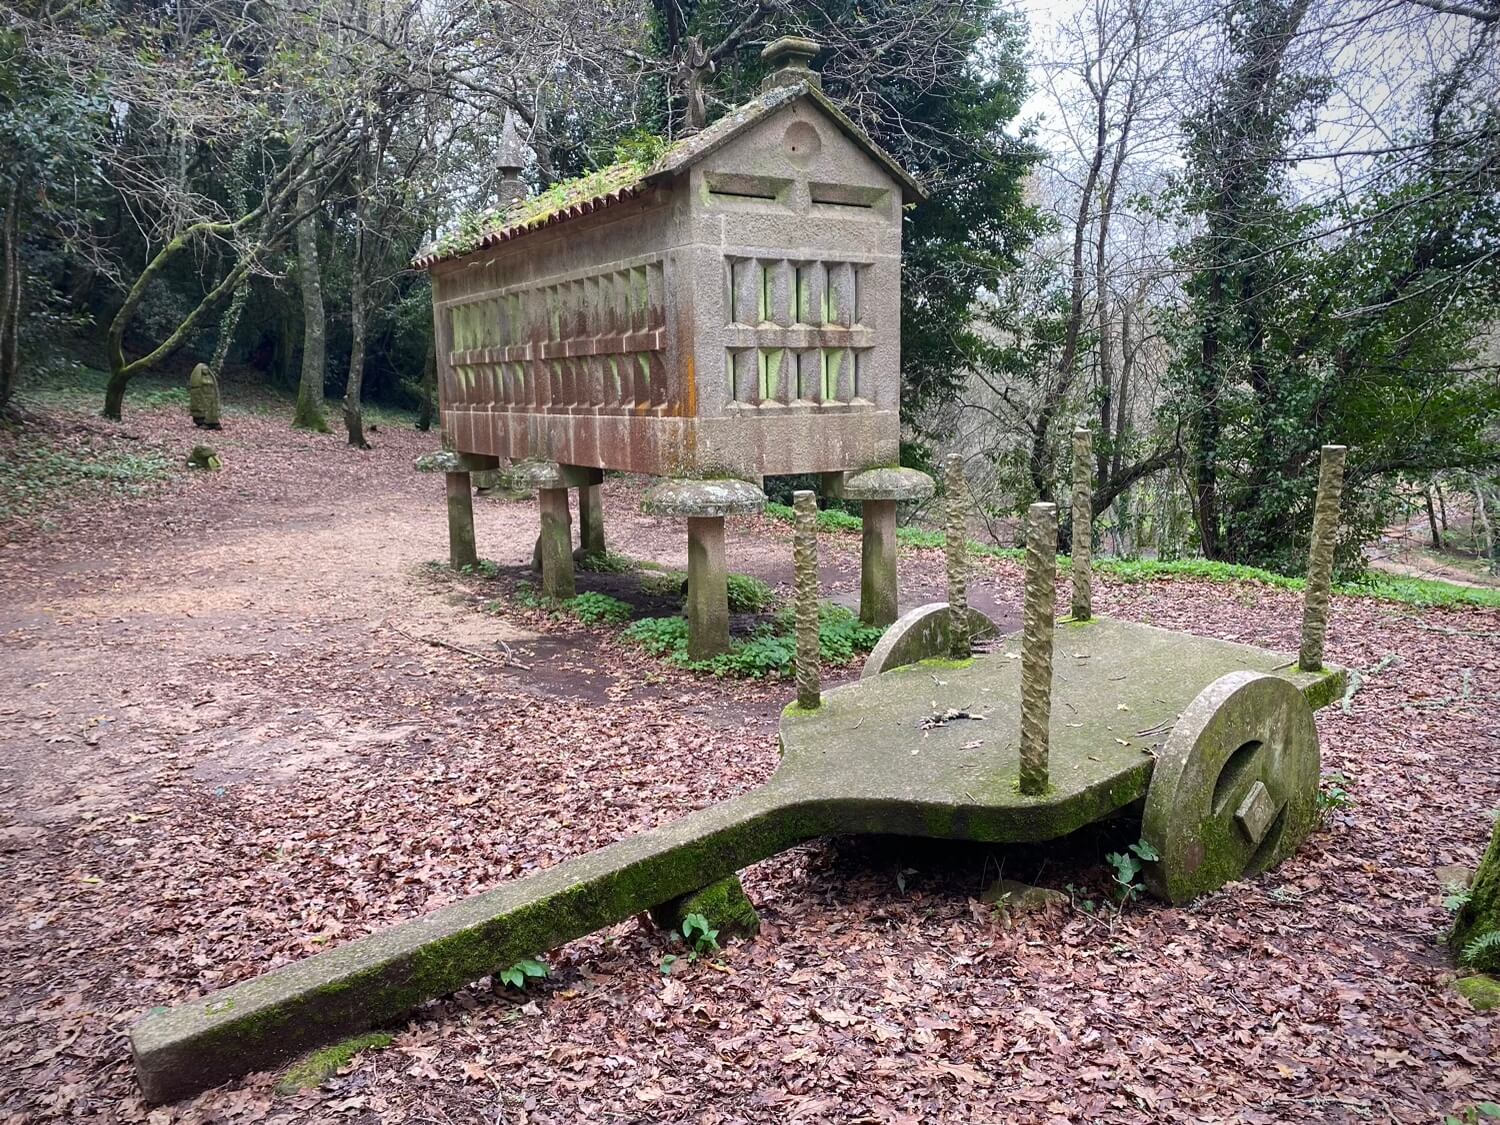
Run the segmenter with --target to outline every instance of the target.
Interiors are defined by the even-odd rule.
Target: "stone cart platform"
[[[153,1103],[178,1098],[333,1040],[403,1018],[417,1003],[450,993],[502,967],[699,889],[807,839],[829,834],[887,833],[996,842],[1048,840],[1146,800],[1143,832],[1165,856],[1154,889],[1175,902],[1277,861],[1297,845],[1312,822],[1319,755],[1310,713],[1341,695],[1345,674],[1334,668],[1299,674],[1293,658],[1261,649],[1098,618],[1058,628],[1048,788],[1036,797],[1019,792],[1020,634],[998,638],[992,652],[964,661],[924,661],[826,691],[815,712],[789,707],[782,723],[783,762],[765,786],[679,821],[191,1002],[147,1015],[131,1034],[141,1088]]]

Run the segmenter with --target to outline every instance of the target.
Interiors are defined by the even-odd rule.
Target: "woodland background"
[[[125,416],[141,375],[180,374],[199,359],[226,373],[228,394],[256,382],[294,394],[293,425],[322,430],[340,412],[348,442],[365,446],[370,403],[433,420],[432,339],[427,277],[407,264],[421,245],[485,213],[499,192],[496,152],[509,114],[534,154],[524,174],[533,191],[674,139],[752,94],[761,78],[760,47],[784,32],[819,39],[825,88],[932,192],[906,219],[902,333],[907,462],[921,467],[956,447],[997,541],[1031,500],[1066,496],[1067,435],[1081,421],[1095,431],[1097,534],[1111,554],[1240,562],[1293,573],[1302,563],[1319,444],[1351,446],[1342,569],[1357,572],[1360,548],[1402,515],[1427,511],[1433,547],[1442,545],[1454,494],[1478,569],[1492,555],[1500,399],[1495,328],[1500,289],[1500,0],[1094,0],[1028,11],[992,0],[608,0],[588,5],[470,0],[285,2],[32,0],[0,6],[0,408],[25,424],[27,389],[72,381],[94,390],[105,418]]]

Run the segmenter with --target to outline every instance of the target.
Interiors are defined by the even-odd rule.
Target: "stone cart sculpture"
[[[1033,505],[1028,525],[1024,628],[978,656],[952,650],[984,630],[950,628],[946,604],[915,611],[893,626],[859,681],[822,690],[816,657],[816,541],[811,492],[796,496],[797,700],[782,715],[780,766],[764,786],[670,824],[198,999],[148,1014],[130,1033],[138,1079],[149,1101],[173,1100],[318,1045],[402,1018],[421,1001],[447,994],[514,962],[653,908],[669,916],[680,898],[733,879],[736,871],[808,839],[829,834],[883,833],[1000,843],[1053,840],[1099,819],[1139,810],[1142,836],[1161,857],[1147,868],[1148,887],[1170,902],[1181,903],[1278,862],[1295,849],[1314,824],[1320,753],[1312,711],[1341,697],[1346,673],[1322,662],[1344,450],[1324,447],[1300,656],[1093,616],[1087,575],[1074,574],[1074,617],[1053,624],[1056,509]]]
[[[648,512],[687,520],[690,560],[688,617],[693,652],[707,656],[729,647],[723,544],[725,516],[760,510],[765,475],[825,473],[827,491],[865,504],[867,541],[862,617],[881,626],[895,620],[894,502],[931,495],[931,482],[912,472],[843,477],[896,465],[899,453],[901,227],[903,208],[923,198],[919,185],[825,96],[811,64],[817,43],[783,37],[763,53],[773,69],[760,95],[646,163],[622,163],[529,198],[510,198],[488,223],[465,227],[427,250],[415,262],[431,272],[443,435],[467,489],[468,473],[498,469],[507,461],[540,492],[543,543],[538,558],[544,591],[555,596],[573,588],[571,543],[553,543],[569,489],[578,489],[583,551],[602,553],[604,534],[598,487],[605,469],[666,477],[666,491],[646,497]],[[518,139],[509,121],[502,169],[509,197],[520,193]],[[720,493],[723,478],[746,485],[727,508]],[[450,519],[471,519],[464,508],[449,504]]]

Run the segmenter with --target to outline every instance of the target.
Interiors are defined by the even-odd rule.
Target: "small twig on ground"
[[[392,624],[390,629],[411,640],[422,642],[446,649],[502,667],[512,667],[527,671],[533,671],[531,666],[521,663],[509,657],[500,658],[455,643],[432,637],[423,636],[411,633]]]

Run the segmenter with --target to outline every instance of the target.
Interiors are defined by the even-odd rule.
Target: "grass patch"
[[[624,631],[625,638],[678,667],[696,672],[756,679],[786,679],[792,675],[795,646],[792,611],[787,607],[748,638],[732,641],[730,651],[707,660],[692,660],[688,655],[688,623],[683,617],[649,618],[637,621]],[[864,625],[846,608],[824,603],[820,608],[819,641],[822,662],[842,665],[874,647],[884,630]]]
[[[628,573],[638,569],[639,564],[634,560],[622,554],[607,550],[601,554],[590,554],[581,556],[576,563],[577,568],[584,571],[596,573]]]
[[[862,519],[844,511],[832,508],[819,510],[815,520],[818,530],[832,532],[861,532],[863,527]],[[771,502],[765,506],[764,512],[767,516],[788,523],[794,522],[795,514],[792,506]]]
[[[167,479],[178,465],[174,459],[158,449],[97,447],[88,442],[67,448],[43,430],[27,430],[16,433],[4,456],[0,456],[0,523],[25,522],[35,517],[81,491],[102,491],[122,496],[143,495],[151,484]]]

